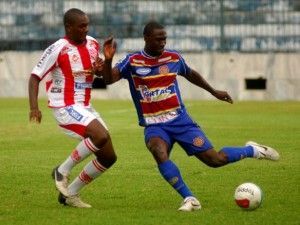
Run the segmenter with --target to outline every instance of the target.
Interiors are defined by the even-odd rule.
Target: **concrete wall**
[[[203,53],[199,54],[183,54],[188,65],[202,74],[214,88],[219,89],[227,90],[235,100],[300,100],[300,53],[254,54],[226,53]],[[42,52],[0,52],[0,97],[27,97],[27,84],[29,75],[33,67],[38,61]],[[93,97],[104,99],[111,98],[126,99],[130,98],[127,81],[123,80],[115,84],[111,85],[105,90],[93,90]],[[211,99],[210,94],[191,84],[183,78],[179,77],[179,82],[182,92],[183,99]],[[245,85],[245,78],[258,78],[260,77],[267,79],[267,83],[266,90],[246,90]],[[41,86],[40,96],[45,96],[44,85]],[[117,54],[114,63],[119,59],[125,54]]]

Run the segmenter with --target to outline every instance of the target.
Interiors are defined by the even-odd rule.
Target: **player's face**
[[[88,15],[76,15],[76,17],[73,23],[68,25],[67,25],[66,29],[67,31],[67,35],[70,39],[79,44],[85,41],[86,40],[86,36],[89,30],[88,28],[89,24],[89,20],[87,16]]]
[[[145,41],[145,51],[149,54],[153,56],[159,56],[163,53],[166,43],[167,35],[165,30],[163,29],[154,29],[151,35],[147,36],[144,37]]]

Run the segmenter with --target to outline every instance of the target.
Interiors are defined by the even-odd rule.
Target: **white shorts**
[[[72,106],[68,106],[61,108],[53,108],[53,114],[58,124],[63,130],[64,133],[71,136],[76,138],[83,139],[84,137],[85,132],[86,128],[90,122],[96,119],[107,129],[107,127],[105,123],[100,116],[95,110],[92,106],[86,107],[79,105],[70,105]]]

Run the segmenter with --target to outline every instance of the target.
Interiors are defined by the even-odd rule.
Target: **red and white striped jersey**
[[[92,70],[92,66],[99,54],[100,46],[97,40],[87,35],[85,43],[77,45],[67,38],[62,38],[57,41],[46,49],[37,65],[33,69],[31,75],[35,75],[41,80],[47,76],[46,89],[48,97],[48,103],[49,107],[63,107],[74,104],[81,104],[85,106],[89,106],[90,102],[92,84],[94,75]]]

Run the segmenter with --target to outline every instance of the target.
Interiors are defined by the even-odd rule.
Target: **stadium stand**
[[[287,52],[300,50],[300,1],[296,0],[180,0],[171,1],[138,0],[89,0],[85,1],[75,0],[54,0],[50,1],[44,0],[14,0],[10,1],[0,0],[0,50],[38,50],[43,49],[58,37],[64,35],[61,18],[65,10],[74,7],[82,8],[90,17],[91,21],[90,34],[101,39],[111,34],[120,40],[119,51],[135,50],[135,40],[140,38],[143,25],[149,20],[154,19],[166,25],[171,43],[181,50],[198,52],[205,51],[236,51],[255,52],[276,51]]]
[[[110,34],[114,35],[118,43],[118,52],[115,58],[116,61],[123,57],[125,52],[132,52],[143,46],[142,29],[147,21],[154,19],[165,25],[168,33],[167,45],[181,52],[190,66],[200,72],[210,83],[217,84],[218,88],[230,91],[234,100],[300,100],[299,54],[300,50],[300,0],[294,0],[126,0],[0,0],[0,97],[26,97],[28,93],[27,86],[29,74],[41,55],[42,51],[53,42],[64,35],[62,20],[63,13],[68,9],[75,7],[79,8],[86,12],[90,19],[90,34],[98,38],[100,42]],[[122,81],[115,85],[106,86],[92,92],[95,98],[130,99],[126,81]],[[183,78],[179,77],[179,83],[184,90],[182,98],[191,99],[211,99],[210,94],[201,92],[196,86],[192,86]],[[249,86],[246,81],[263,82],[261,88]],[[45,96],[45,92],[41,89],[41,96]]]

